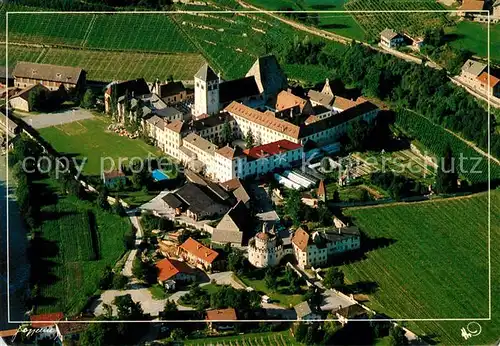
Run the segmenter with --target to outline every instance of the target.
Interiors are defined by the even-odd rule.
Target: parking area
[[[21,115],[22,120],[32,127],[36,129],[44,128],[54,126],[60,125],[73,122],[92,118],[93,117],[92,113],[87,110],[79,108],[73,108],[62,111],[50,113],[41,113],[33,115],[31,114],[27,114],[24,116]]]

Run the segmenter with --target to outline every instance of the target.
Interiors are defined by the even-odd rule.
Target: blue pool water
[[[155,181],[161,181],[170,179],[168,175],[164,172],[160,170],[157,169],[152,172],[152,176]]]

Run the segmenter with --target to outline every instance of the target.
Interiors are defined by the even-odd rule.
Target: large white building
[[[303,269],[313,267],[322,266],[326,265],[331,257],[345,252],[355,250],[360,248],[360,233],[358,228],[354,226],[348,226],[350,227],[328,229],[320,230],[316,230],[310,233],[301,228],[297,229],[294,234],[292,240],[293,250],[299,267]]]
[[[257,268],[261,268],[277,266],[285,255],[293,253],[292,248],[287,242],[272,229],[269,231],[266,230],[266,224],[263,225],[263,230],[250,239],[248,245],[248,259],[251,264]]]
[[[302,98],[282,89],[286,86],[286,79],[273,56],[258,59],[252,67],[246,77],[232,81],[222,81],[208,65],[204,65],[195,76],[195,96],[194,115],[197,120],[185,121],[177,119],[172,121],[163,117],[153,117],[145,121],[144,125],[148,134],[164,152],[196,171],[201,172],[213,180],[222,182],[237,178],[244,179],[248,177],[262,175],[279,168],[287,167],[302,160],[304,144],[311,140],[320,145],[336,142],[346,131],[351,121],[363,119],[369,122],[375,118],[378,112],[377,106],[365,99],[349,100],[333,96],[328,81],[321,92],[310,93],[310,99]],[[225,123],[229,125],[234,138],[243,138],[252,133],[256,147],[244,150],[236,146],[219,148],[215,143],[220,142]]]

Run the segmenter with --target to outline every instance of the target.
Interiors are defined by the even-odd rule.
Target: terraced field
[[[342,266],[349,283],[363,281],[375,282],[379,289],[370,296],[369,306],[394,318],[459,318],[488,317],[488,204],[487,193],[477,195],[445,200],[407,204],[403,203],[388,206],[357,208],[347,210],[361,230],[373,239],[390,239],[394,242],[389,245],[366,253],[366,259]],[[492,343],[497,336],[492,325],[486,336],[465,342],[460,336],[458,323],[419,322],[410,324],[409,328],[423,335],[434,335],[434,340],[449,344],[483,344]],[[492,217],[500,215],[500,191],[492,191],[491,212]],[[499,247],[500,228],[497,223],[492,225],[492,252]],[[500,278],[500,258],[492,257],[493,278]]]

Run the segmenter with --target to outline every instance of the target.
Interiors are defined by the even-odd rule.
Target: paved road
[[[132,270],[133,262],[137,254],[138,249],[133,249],[129,254],[129,255],[122,270],[122,275],[123,275],[130,278],[133,274],[132,275]]]
[[[29,125],[36,129],[44,128],[63,124],[92,118],[94,116],[89,111],[79,108],[73,108],[75,109],[66,110],[59,112],[48,113],[44,113],[33,115],[22,116],[21,118]],[[15,115],[19,115],[17,111]]]

